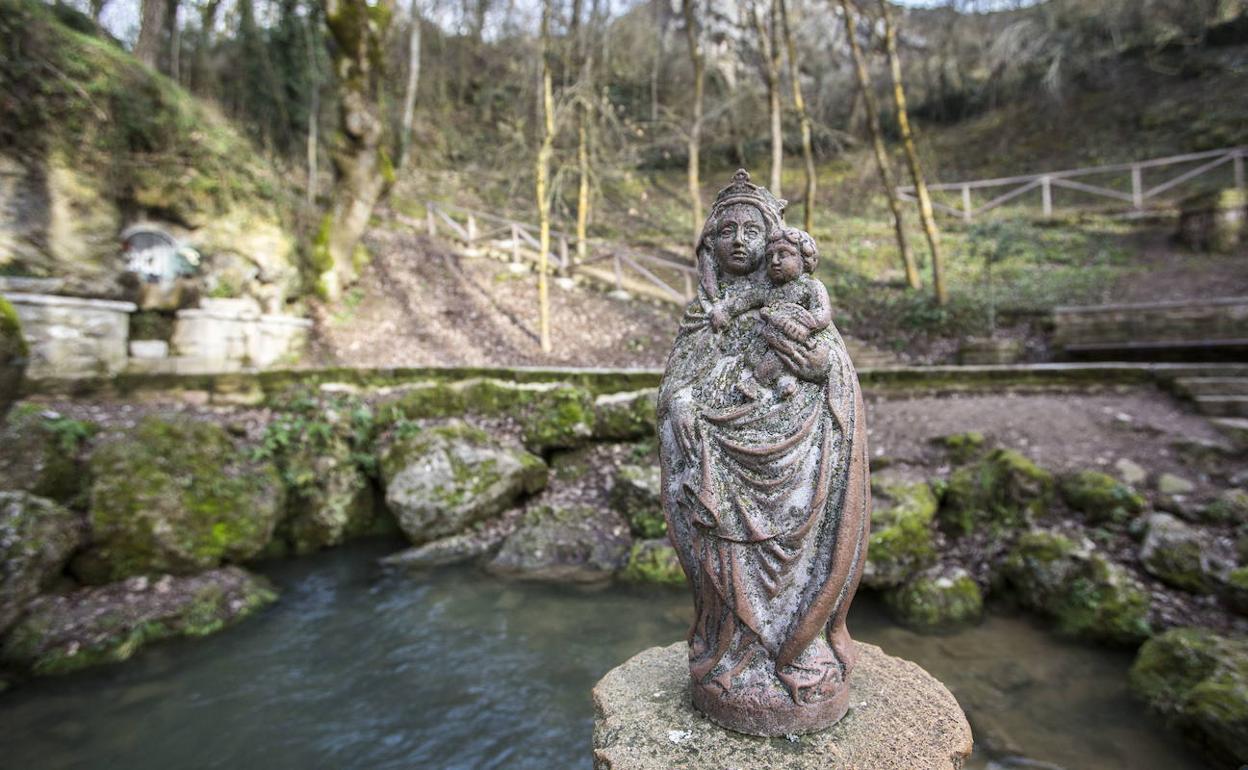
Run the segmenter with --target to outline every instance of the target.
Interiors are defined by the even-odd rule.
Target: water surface
[[[369,542],[262,568],[284,590],[281,601],[265,613],[215,637],[156,645],[125,664],[29,683],[0,696],[0,768],[225,768],[271,770],[318,768],[590,768],[591,687],[604,673],[641,649],[682,639],[692,612],[686,592],[646,587],[584,588],[501,582],[469,568],[453,568],[411,576],[383,576],[374,567],[374,558],[396,546]],[[1129,655],[1059,641],[1026,620],[994,617],[975,629],[944,637],[922,637],[893,626],[872,597],[860,597],[849,619],[854,636],[919,663],[949,685],[971,716],[980,750],[971,767],[1129,768],[1133,770],[1197,770],[1201,765],[1125,692]]]

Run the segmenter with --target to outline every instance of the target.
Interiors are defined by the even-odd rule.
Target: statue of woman
[[[848,680],[856,655],[844,621],[865,563],[870,503],[864,415],[857,377],[838,332],[832,324],[803,341],[786,337],[761,320],[758,305],[745,295],[768,291],[763,254],[769,233],[783,226],[784,204],[739,171],[712,205],[697,251],[700,280],[697,299],[687,308],[660,387],[658,410],[664,511],[670,535],[694,591],[695,619],[688,638],[694,705],[713,721],[740,732],[770,736],[819,731],[839,721],[848,708]],[[752,398],[738,385],[770,349],[797,379],[796,391],[784,399]],[[723,308],[747,308],[733,317],[725,317]]]

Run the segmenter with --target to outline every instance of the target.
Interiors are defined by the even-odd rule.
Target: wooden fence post
[[[963,220],[969,223],[972,219],[973,214],[971,204],[971,195],[969,185],[963,185],[961,189],[963,213],[962,211]]]
[[[435,206],[431,203],[427,203],[427,222],[428,234],[431,239],[437,236],[437,230],[435,214]]]
[[[1131,171],[1132,177],[1132,199],[1134,208],[1138,210],[1143,208],[1143,199],[1142,168],[1137,164],[1133,164]]]
[[[616,290],[622,290],[622,274],[620,260],[618,254],[613,254],[613,263],[616,287]]]
[[[513,263],[520,263],[520,258],[519,251],[520,247],[519,244],[520,238],[518,225],[512,222],[511,227],[511,258]]]
[[[567,271],[569,264],[569,258],[568,243],[566,235],[561,234],[559,238],[560,265],[561,271]]]
[[[467,236],[467,244],[470,248],[474,245],[477,235],[477,227],[475,218],[471,213],[467,217],[467,226],[466,230]]]
[[[1246,187],[1244,163],[1245,151],[1239,149],[1233,160],[1235,186],[1239,189],[1243,191]]]
[[[1052,189],[1050,177],[1046,176],[1041,180],[1042,199],[1043,215],[1046,219],[1052,217]]]

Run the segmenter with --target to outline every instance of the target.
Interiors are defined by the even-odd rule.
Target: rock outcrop
[[[607,580],[624,565],[630,550],[631,540],[627,523],[614,511],[585,506],[554,507],[538,505],[528,510],[514,533],[505,540],[497,555],[487,564],[488,569],[495,574],[524,579],[563,582],[595,582]]]
[[[1037,516],[1046,511],[1053,498],[1054,482],[1052,475],[1018,452],[1005,449],[996,449],[969,465],[957,469],[950,478],[940,513],[941,522],[953,532],[964,535],[979,531],[1002,533],[1027,527]]]
[[[0,637],[20,616],[28,603],[38,595],[41,589],[61,574],[70,557],[83,541],[84,527],[80,516],[51,501],[22,492],[0,492]]]
[[[905,481],[883,473],[872,479],[873,509],[867,561],[863,575],[863,584],[871,588],[882,589],[899,586],[911,576],[933,564],[937,557],[931,525],[938,507],[938,500],[930,485],[924,481]]]

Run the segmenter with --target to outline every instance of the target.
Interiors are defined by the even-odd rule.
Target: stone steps
[[[1184,377],[1176,379],[1174,384],[1177,391],[1183,395],[1194,399],[1201,396],[1248,396],[1248,377],[1218,376],[1214,377]]]
[[[1194,399],[1198,412],[1211,417],[1248,418],[1248,396],[1232,395],[1198,396]]]
[[[1248,419],[1238,418],[1215,418],[1210,420],[1211,424],[1220,430],[1238,446],[1242,448],[1248,448]]]

